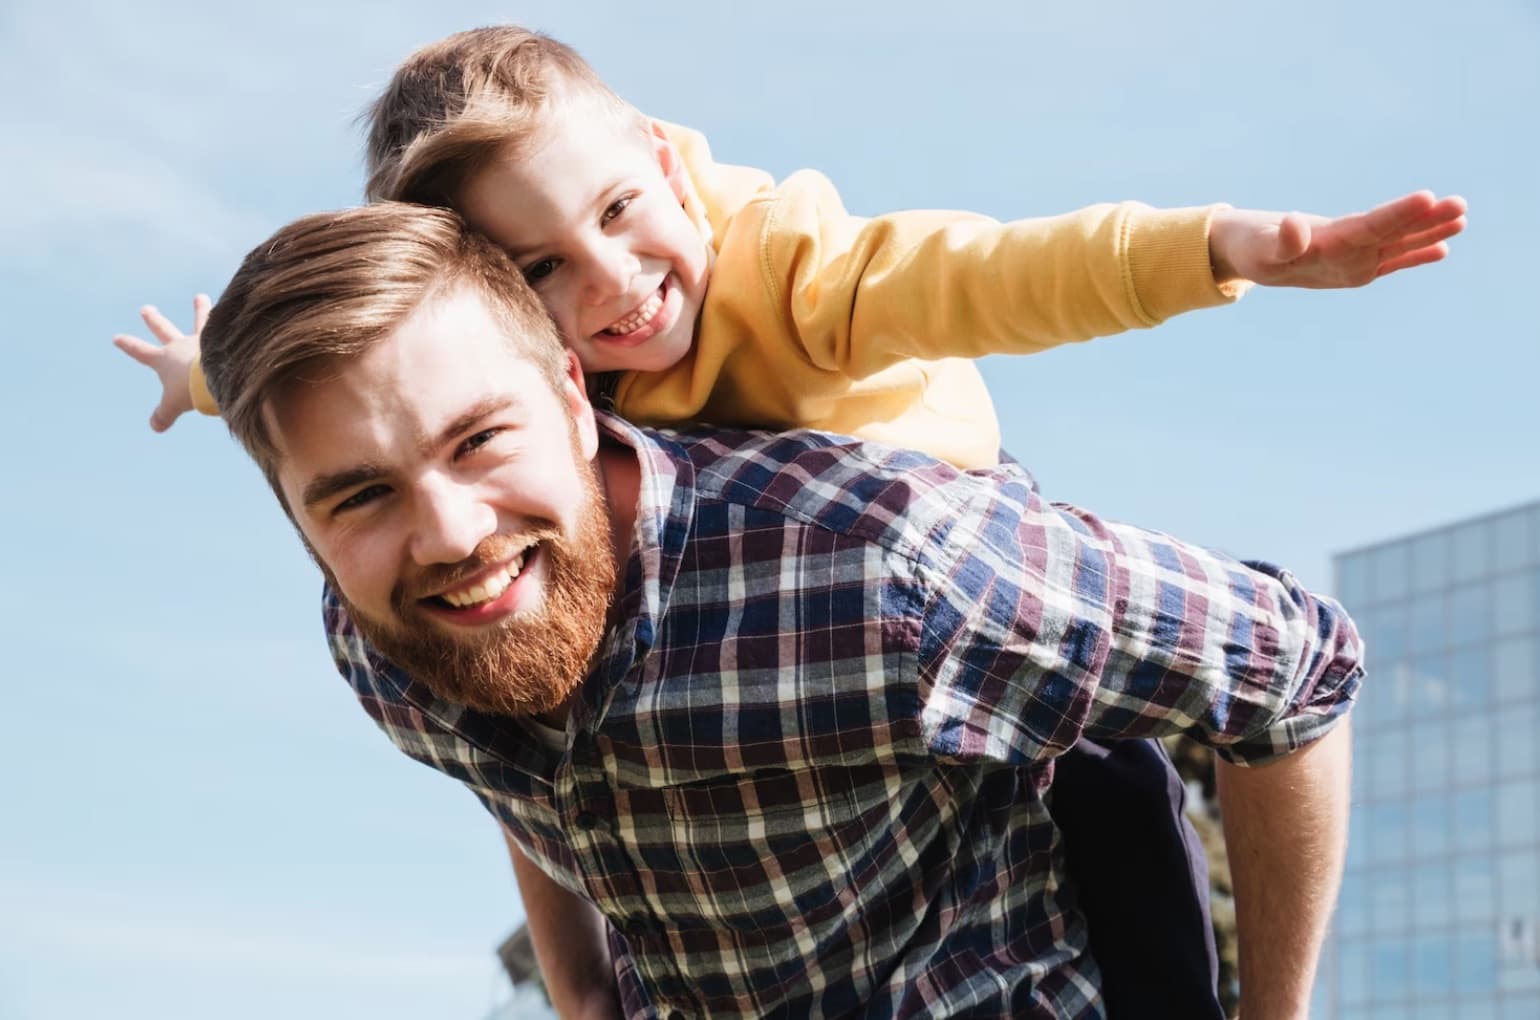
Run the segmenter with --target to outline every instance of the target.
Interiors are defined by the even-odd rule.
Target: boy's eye
[[[532,263],[524,267],[523,272],[527,281],[532,284],[540,281],[551,275],[559,265],[559,260],[552,258],[545,258]]]
[[[382,498],[390,491],[385,485],[375,484],[366,487],[354,493],[336,505],[333,509],[333,515],[341,514],[364,507]]]
[[[624,212],[635,198],[628,195],[617,200],[606,208],[601,218],[601,225],[606,225]]]

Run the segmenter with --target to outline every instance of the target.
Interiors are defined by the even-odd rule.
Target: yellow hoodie
[[[1095,206],[1062,216],[1004,223],[962,212],[910,211],[869,218],[848,214],[829,180],[814,171],[799,171],[778,185],[763,171],[713,162],[705,137],[688,129],[666,126],[690,176],[685,207],[712,245],[715,257],[691,352],[666,371],[622,373],[614,391],[615,410],[637,424],[666,425],[695,421],[775,429],[813,427],[920,450],[965,468],[994,465],[1000,448],[998,423],[974,358],[993,353],[1033,353],[1061,344],[1158,324],[1176,313],[1234,301],[1245,285],[1216,285],[1210,264],[1208,227],[1217,206],[1161,211],[1134,202]],[[192,388],[200,411],[218,413],[195,364]]]

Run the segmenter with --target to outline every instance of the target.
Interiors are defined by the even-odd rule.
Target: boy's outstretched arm
[[[1333,218],[1307,214],[1224,209],[1215,213],[1210,229],[1210,251],[1216,283],[1247,279],[1261,285],[1323,289],[1361,286],[1389,273],[1442,260],[1448,253],[1447,240],[1465,229],[1466,202],[1456,195],[1437,199],[1432,192],[1418,191],[1364,212]]]
[[[191,365],[198,359],[200,349],[199,338],[209,315],[212,303],[208,295],[200,294],[193,299],[194,319],[191,333],[184,334],[154,306],[146,305],[141,310],[141,316],[149,330],[161,343],[155,344],[132,335],[120,334],[113,336],[113,344],[136,361],[153,370],[159,378],[163,389],[161,398],[150,419],[150,427],[157,432],[164,432],[184,413],[194,408],[190,382]]]

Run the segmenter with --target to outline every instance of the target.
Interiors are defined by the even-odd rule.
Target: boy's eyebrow
[[[302,493],[302,505],[308,510],[346,490],[380,479],[388,473],[384,466],[371,462],[365,462],[348,468],[319,475],[306,484]],[[416,442],[426,455],[435,447],[446,444],[459,435],[469,431],[485,419],[514,407],[517,402],[508,396],[490,396],[479,401],[454,419],[434,437],[421,434]]]

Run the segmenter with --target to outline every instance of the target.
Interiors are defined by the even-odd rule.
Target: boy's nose
[[[633,280],[640,270],[640,262],[625,246],[617,244],[604,244],[596,247],[591,253],[585,277],[584,298],[586,303],[592,306],[600,305],[625,295],[630,289]]]
[[[424,487],[418,498],[410,552],[415,562],[422,566],[460,562],[469,557],[484,539],[495,533],[497,525],[496,513],[487,503],[477,497],[472,487],[446,478]]]

